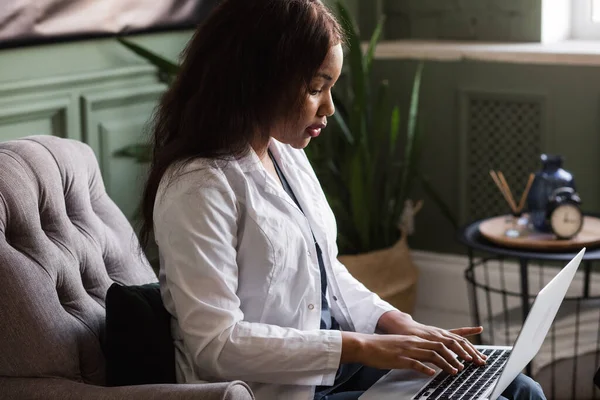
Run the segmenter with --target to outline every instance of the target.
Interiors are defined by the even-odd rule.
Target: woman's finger
[[[449,349],[441,340],[435,341],[428,341],[426,340],[419,343],[418,347],[422,349],[426,349],[430,351],[434,351],[446,360],[450,364],[455,368],[459,370],[463,370],[463,365],[454,355]]]
[[[469,341],[462,336],[456,335],[449,333],[448,335],[455,340],[473,357],[473,361],[479,364],[484,364],[487,356],[478,351],[476,347]]]
[[[400,367],[404,369],[412,369],[416,371],[421,372],[427,375],[431,376],[435,374],[435,370],[429,367],[417,360],[408,357],[400,356],[398,358],[400,362]]]
[[[470,342],[461,336],[454,333],[456,331],[468,331],[474,328],[460,328],[447,331],[447,330],[437,328],[437,329],[428,331],[428,340],[438,341],[442,342],[458,356],[468,361],[474,361],[479,364],[484,363],[482,356]]]
[[[440,351],[424,348],[414,348],[409,350],[405,354],[409,357],[423,362],[427,362],[435,365],[448,373],[453,375],[456,374],[464,368],[460,362],[450,355],[450,360],[448,360],[447,356]]]
[[[486,356],[477,350],[475,346],[469,341],[463,337],[449,332],[446,335],[446,337],[458,342],[459,346],[467,352],[472,357],[472,361],[477,364],[481,365],[485,364]]]
[[[448,331],[452,333],[460,336],[465,337],[473,336],[479,334],[483,331],[483,327],[479,326],[481,327],[467,327],[452,329]]]
[[[449,335],[441,337],[440,341],[445,344],[446,347],[452,351],[457,355],[463,359],[469,361],[473,361],[476,357],[476,353],[474,353],[473,349],[464,346],[462,342],[454,337]]]
[[[479,334],[483,331],[483,327],[479,326],[480,327],[466,327],[448,330],[451,334],[456,335],[463,338],[473,336]],[[468,341],[466,341],[473,350],[476,351],[479,357],[485,360],[488,357],[481,353]]]

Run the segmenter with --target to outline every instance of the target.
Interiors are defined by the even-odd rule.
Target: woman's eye
[[[310,89],[309,94],[314,95],[316,95],[322,92],[322,90],[311,90]]]

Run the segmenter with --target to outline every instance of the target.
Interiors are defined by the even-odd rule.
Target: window
[[[596,39],[600,40],[600,0],[571,0],[572,6],[572,19],[571,23],[572,29],[572,39]]]

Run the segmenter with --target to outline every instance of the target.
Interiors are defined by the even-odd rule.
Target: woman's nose
[[[335,112],[335,105],[332,98],[331,94],[330,93],[328,97],[327,95],[327,99],[321,107],[320,110],[320,114],[328,117],[332,116]]]

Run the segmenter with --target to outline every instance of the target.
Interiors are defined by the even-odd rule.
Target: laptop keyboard
[[[480,352],[488,356],[486,365],[482,366],[478,366],[471,362],[463,362],[465,368],[456,375],[451,375],[444,371],[442,371],[413,398],[413,400],[445,400],[449,399],[456,400],[463,400],[476,399],[484,393],[487,388],[499,377],[502,368],[507,361],[510,354],[511,350],[507,349],[499,350],[489,349],[485,349]]]

